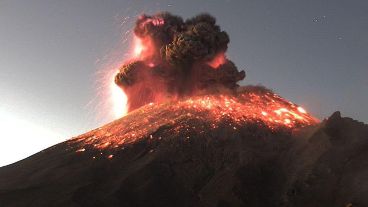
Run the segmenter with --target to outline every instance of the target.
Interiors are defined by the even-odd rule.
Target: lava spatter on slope
[[[316,124],[318,120],[309,114],[301,107],[286,100],[274,93],[261,87],[252,87],[248,86],[236,94],[218,94],[194,96],[178,100],[172,100],[165,103],[157,104],[152,103],[133,111],[121,119],[117,122],[113,122],[99,129],[77,137],[72,140],[74,142],[79,142],[81,149],[77,149],[78,152],[84,151],[85,148],[104,149],[111,149],[118,148],[141,139],[148,138],[152,139],[155,132],[165,126],[171,126],[170,133],[182,134],[187,138],[186,131],[190,131],[198,134],[207,133],[210,128],[215,129],[219,126],[227,125],[230,129],[235,130],[248,124],[257,124],[269,130],[291,130],[295,128]]]

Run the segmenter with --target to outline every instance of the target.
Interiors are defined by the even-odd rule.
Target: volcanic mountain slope
[[[233,97],[221,95],[204,96],[165,104],[150,104],[132,112],[125,117],[95,130],[49,148],[15,164],[0,168],[0,206],[12,207],[33,206],[177,206],[251,206],[257,207],[284,206],[308,207],[344,206],[368,206],[368,126],[348,118],[342,118],[338,112],[320,124],[300,108],[267,91],[253,90]]]

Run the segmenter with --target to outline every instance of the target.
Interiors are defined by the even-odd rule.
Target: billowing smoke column
[[[133,60],[121,67],[119,72],[115,78],[115,83],[124,90],[128,98],[128,111],[131,111],[144,105],[153,102],[160,102],[168,99],[172,99],[206,93],[213,93],[224,90],[229,91],[235,91],[238,86],[237,82],[245,78],[245,71],[239,71],[234,64],[224,56],[229,42],[229,37],[225,31],[221,31],[220,27],[216,23],[215,18],[207,14],[202,14],[185,21],[180,17],[167,13],[159,13],[152,16],[144,15],[140,16],[135,25],[134,32],[138,42],[138,45],[135,52],[137,57]]]

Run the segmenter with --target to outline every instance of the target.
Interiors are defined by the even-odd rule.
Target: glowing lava
[[[232,130],[240,130],[250,124],[255,124],[270,130],[286,130],[315,124],[319,122],[318,120],[309,114],[301,107],[286,100],[270,91],[255,90],[251,86],[250,89],[246,89],[236,95],[229,95],[221,94],[197,96],[179,100],[173,100],[160,104],[149,104],[138,109],[130,113],[118,122],[114,122],[96,131],[92,131],[73,140],[77,141],[81,141],[83,149],[87,145],[97,149],[115,148],[139,139],[151,137],[160,128],[164,126],[170,126],[169,134],[175,133],[179,134],[192,133],[199,134],[206,133],[212,129],[228,127]]]

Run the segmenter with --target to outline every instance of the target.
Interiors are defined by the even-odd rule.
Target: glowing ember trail
[[[215,129],[221,126],[228,126],[233,130],[238,130],[249,124],[256,124],[270,130],[291,129],[315,124],[319,121],[310,115],[301,107],[286,100],[271,92],[246,90],[236,95],[220,95],[222,94],[198,96],[159,104],[149,104],[138,109],[130,113],[118,122],[114,122],[99,129],[80,136],[73,140],[81,143],[84,149],[86,145],[99,149],[114,148],[130,143],[143,138],[152,138],[153,133],[163,126],[172,126],[169,133],[185,134],[188,130],[197,134],[205,133],[212,128]]]

